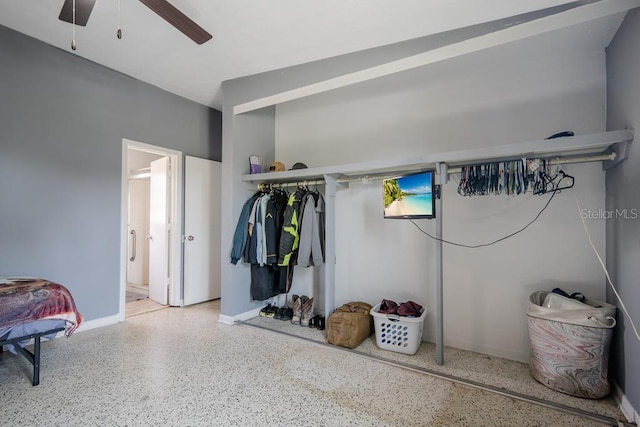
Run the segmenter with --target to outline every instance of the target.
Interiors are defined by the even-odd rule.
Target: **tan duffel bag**
[[[373,319],[370,313],[372,306],[364,302],[349,302],[336,309],[329,317],[327,324],[328,342],[334,345],[350,348],[355,348],[373,332]]]

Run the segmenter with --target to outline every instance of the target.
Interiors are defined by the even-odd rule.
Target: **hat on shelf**
[[[285,171],[286,169],[284,163],[277,161],[275,161],[270,163],[269,171],[272,172],[276,171],[274,172]]]
[[[291,168],[290,170],[302,169],[306,169],[307,167],[304,163],[298,162],[296,162]]]

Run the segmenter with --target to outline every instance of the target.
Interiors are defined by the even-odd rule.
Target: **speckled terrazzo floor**
[[[516,394],[600,415],[622,421],[626,420],[615,401],[612,397],[596,400],[578,398],[555,391],[537,382],[530,374],[528,364],[458,349],[446,347],[444,354],[445,363],[441,366],[437,365],[435,344],[423,342],[414,356],[381,349],[377,347],[374,334],[356,348],[353,352],[416,368],[429,373],[467,380],[502,391],[512,392]],[[289,322],[281,321],[272,318],[256,317],[245,322],[245,324],[326,344],[326,332],[294,325]]]
[[[129,318],[123,323],[78,333],[70,337],[43,342],[41,385],[34,387],[30,384],[30,367],[23,358],[4,352],[0,358],[0,424],[27,426],[412,426],[577,426],[603,425],[591,420],[400,368],[335,348],[253,327],[223,325],[218,322],[219,301],[183,308],[169,308]]]
[[[127,318],[139,315],[166,308],[169,306],[162,305],[148,298],[143,299],[125,303],[125,317]]]

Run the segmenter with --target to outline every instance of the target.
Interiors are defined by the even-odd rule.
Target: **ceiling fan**
[[[210,34],[166,0],[138,0],[168,22],[188,37],[198,44],[202,44],[211,39],[212,35]],[[59,16],[60,20],[85,27],[96,1],[94,0],[65,0]],[[75,19],[74,16],[74,1],[75,1]]]

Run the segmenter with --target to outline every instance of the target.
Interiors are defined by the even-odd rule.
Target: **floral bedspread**
[[[50,319],[57,319],[66,321],[65,335],[69,336],[79,327],[83,320],[82,316],[78,311],[72,296],[68,289],[61,285],[43,279],[31,278],[0,278],[0,329],[7,328],[39,320]]]

